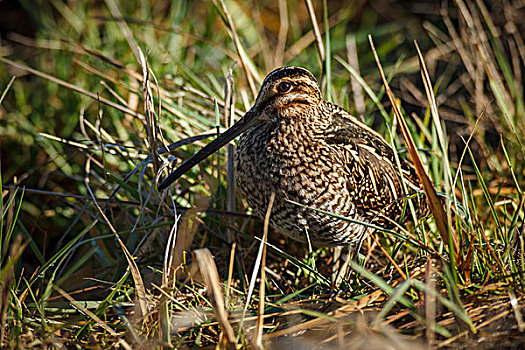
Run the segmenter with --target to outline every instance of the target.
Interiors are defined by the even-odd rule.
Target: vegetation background
[[[339,348],[519,348],[525,347],[524,296],[525,109],[524,105],[525,3],[521,0],[390,1],[212,0],[208,1],[22,0],[0,2],[0,162],[2,190],[0,206],[0,348],[196,348],[200,347]],[[169,193],[158,193],[155,184],[172,164],[178,164],[248,110],[266,73],[284,64],[306,67],[319,79],[324,95],[379,131],[403,155],[414,148],[404,142],[397,125],[407,124],[423,165],[438,192],[445,198],[445,213],[394,231],[379,229],[369,236],[355,255],[350,276],[339,288],[332,285],[329,275],[334,253],[329,249],[312,250],[291,241],[250,216],[246,203],[234,194],[231,164],[221,155],[215,155],[180,179]],[[396,100],[392,106],[372,51],[371,39]]]

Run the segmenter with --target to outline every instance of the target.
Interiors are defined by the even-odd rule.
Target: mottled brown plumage
[[[315,246],[353,245],[365,234],[367,226],[338,219],[303,206],[312,207],[360,221],[392,228],[401,219],[406,195],[418,191],[420,186],[413,168],[406,160],[400,159],[401,170],[409,193],[404,193],[400,172],[395,160],[395,152],[380,135],[338,106],[323,100],[316,78],[306,69],[295,67],[285,67],[273,71],[265,78],[254,105],[239,122],[183,164],[160,185],[159,189],[164,188],[196,164],[243,132],[236,150],[235,161],[236,175],[241,192],[258,217],[264,218],[272,191],[276,194],[270,222],[273,227],[284,234],[300,241],[309,240]],[[426,207],[426,201],[420,201],[422,206]]]

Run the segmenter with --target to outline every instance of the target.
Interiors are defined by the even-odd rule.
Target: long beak
[[[201,150],[181,164],[173,173],[169,174],[167,178],[162,181],[158,187],[158,191],[165,189],[188,171],[194,166],[198,164],[222,147],[253,126],[258,122],[257,115],[250,110],[236,123],[214,140],[201,149]]]

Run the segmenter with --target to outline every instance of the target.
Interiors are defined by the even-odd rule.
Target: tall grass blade
[[[452,238],[454,250],[449,252],[452,259],[457,258],[456,254],[458,254],[459,244],[456,237],[448,234],[447,223],[446,217],[443,208],[435,190],[424,168],[417,152],[417,149],[411,135],[405,120],[398,108],[393,94],[390,88],[385,76],[371,37],[370,35],[369,40],[377,62],[385,88],[395,114],[399,123],[400,129],[410,154],[420,181],[422,184],[439,231],[444,242],[449,242],[449,237]]]
[[[225,333],[228,346],[235,346],[236,342],[236,337],[227,315],[224,303],[224,296],[222,292],[216,266],[212,256],[209,250],[205,248],[194,250],[192,253],[201,274],[212,298],[215,314],[221,325],[222,329]]]

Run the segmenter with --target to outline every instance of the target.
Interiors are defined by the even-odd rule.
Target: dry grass
[[[523,18],[525,7],[516,2],[457,1],[437,4],[425,3],[354,2],[348,7],[332,1],[277,1],[255,6],[233,1],[128,2],[38,2],[22,1],[9,8],[9,20],[19,13],[32,17],[34,28],[11,27],[0,45],[0,133],[2,197],[0,203],[0,296],[1,348],[197,348],[383,348],[520,348],[525,344],[524,295],[525,112],[523,92],[525,53]],[[242,198],[235,196],[230,145],[225,162],[220,153],[192,170],[165,194],[156,191],[158,179],[250,109],[263,75],[277,65],[302,65],[318,76],[325,97],[341,105],[383,134],[393,147],[410,154],[433,206],[433,218],[391,231],[378,227],[355,255],[349,279],[336,289],[328,277],[334,254],[330,249],[311,250],[289,240],[252,217]],[[416,215],[417,203],[412,200],[406,215]]]

